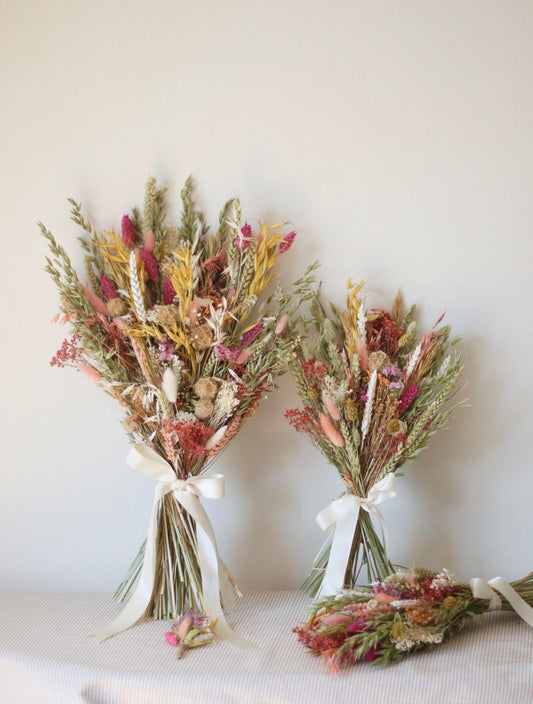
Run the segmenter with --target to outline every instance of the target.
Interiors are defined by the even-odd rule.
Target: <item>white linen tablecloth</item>
[[[459,704],[478,702],[485,704],[533,704],[533,630],[512,613],[490,613],[476,620],[454,639],[432,651],[412,656],[395,666],[375,667],[364,663],[346,668],[337,676],[327,676],[322,663],[299,644],[291,629],[306,617],[309,600],[297,591],[245,593],[230,621],[238,632],[261,648],[253,652],[243,652],[218,639],[206,647],[187,652],[181,661],[176,659],[176,649],[166,643],[164,636],[169,622],[148,620],[100,644],[90,635],[120,611],[108,594],[0,594],[0,703],[5,704],[251,704],[338,703],[389,704]]]

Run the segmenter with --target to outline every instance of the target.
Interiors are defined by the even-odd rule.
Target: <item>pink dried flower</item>
[[[170,276],[167,276],[164,281],[163,294],[164,304],[168,305],[173,303],[176,293],[173,285]]]
[[[150,252],[153,252],[155,245],[155,236],[152,229],[150,229],[145,233],[144,240],[144,248]]]
[[[133,225],[129,216],[128,215],[124,215],[121,221],[122,239],[127,248],[132,249],[134,246],[136,238],[136,234]]]
[[[295,231],[291,231],[282,241],[279,246],[279,252],[282,253],[286,252],[290,248],[294,241],[297,233]]]
[[[100,278],[100,282],[102,290],[107,300],[111,300],[119,297],[117,292],[111,281],[104,274]]]
[[[340,413],[338,409],[332,399],[327,396],[324,399],[327,410],[332,419],[337,421],[340,420]]]
[[[95,383],[101,380],[101,374],[93,367],[89,365],[85,364],[80,364],[78,367],[79,371],[83,372],[91,381]]]
[[[244,348],[239,354],[236,361],[237,364],[242,365],[246,363],[246,362],[250,357],[253,353],[253,352],[254,351],[249,348]]]
[[[352,617],[350,614],[346,614],[339,612],[333,612],[335,613],[330,613],[325,616],[321,618],[322,623],[332,626],[349,623],[352,621]]]
[[[358,337],[356,340],[356,348],[358,353],[360,366],[363,371],[368,371],[368,354],[366,346],[362,338]]]
[[[336,430],[331,420],[324,413],[320,413],[319,418],[320,424],[325,434],[332,444],[338,447],[344,447],[345,442],[340,432]]]
[[[247,248],[250,239],[252,235],[252,230],[250,225],[247,222],[241,229],[236,238],[236,245],[239,249],[243,250]]]
[[[275,334],[278,335],[284,330],[288,321],[289,317],[286,313],[279,320],[276,325],[275,330]]]
[[[178,640],[175,634],[171,631],[165,633],[165,637],[167,641],[169,644],[174,646],[178,645]]]
[[[237,348],[231,348],[227,347],[220,343],[215,345],[216,355],[219,359],[224,360],[229,360],[236,363],[239,356],[240,352]]]
[[[147,273],[150,279],[154,281],[158,278],[158,266],[156,261],[152,253],[148,250],[142,247],[139,251],[139,257],[143,262]]]
[[[89,301],[96,312],[102,315],[107,316],[107,310],[104,302],[95,294],[88,288],[84,286],[83,289],[85,295]]]
[[[194,625],[194,617],[189,614],[184,616],[181,620],[177,629],[177,635],[178,639],[182,642],[184,641],[187,635]]]
[[[170,341],[166,335],[165,335],[162,342],[158,345],[158,349],[159,353],[158,356],[160,360],[168,361],[172,359],[174,355],[174,344]]]

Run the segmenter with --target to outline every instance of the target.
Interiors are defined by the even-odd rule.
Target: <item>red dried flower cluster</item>
[[[184,419],[172,424],[172,428],[176,433],[184,456],[190,459],[206,452],[206,443],[213,434],[215,430],[205,425],[200,419]]]
[[[323,383],[328,372],[328,368],[325,364],[321,363],[315,358],[311,358],[302,364],[302,370],[307,381],[311,387],[321,390]]]
[[[392,317],[389,313],[383,310],[371,311],[380,315],[377,318],[366,323],[367,343],[369,351],[379,350],[383,352],[393,359],[397,357],[399,350],[398,342],[404,333],[404,331]]]
[[[297,432],[309,433],[312,428],[317,428],[318,430],[319,425],[316,420],[316,416],[313,408],[308,406],[303,409],[296,408],[287,410],[284,415],[284,416],[292,427],[294,427]]]
[[[75,335],[71,338],[66,338],[63,342],[60,348],[50,362],[50,365],[60,367],[72,366],[77,367],[82,362],[81,355],[82,351],[80,345],[80,335]]]

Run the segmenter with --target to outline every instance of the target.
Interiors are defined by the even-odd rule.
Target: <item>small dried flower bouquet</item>
[[[389,575],[386,579],[376,581],[372,586],[344,592],[318,600],[313,606],[309,621],[294,629],[300,642],[308,648],[312,654],[321,656],[328,664],[328,673],[336,673],[348,663],[367,662],[386,664],[396,662],[408,655],[431,648],[450,639],[474,617],[492,610],[514,610],[528,625],[533,626],[533,573],[510,584],[500,577],[487,581],[475,577],[468,583],[459,583],[447,569],[438,573],[424,568],[414,569]]]
[[[332,540],[327,540],[303,587],[314,596],[319,590],[325,595],[356,584],[362,566],[366,567],[368,581],[385,577],[393,571],[385,549],[385,538],[380,538],[372,521],[372,515],[383,521],[377,504],[395,495],[394,473],[424,448],[430,436],[445,424],[455,406],[447,403],[454,392],[462,370],[459,357],[454,351],[449,327],[437,325],[418,340],[414,318],[414,306],[402,313],[401,297],[397,297],[391,310],[366,310],[360,294],[362,285],[353,286],[349,282],[346,309],[340,312],[332,304],[327,310],[318,290],[313,296],[310,319],[300,318],[298,323],[306,332],[291,358],[290,368],[304,407],[286,411],[286,417],[292,426],[311,440],[337,470],[345,486],[345,494],[318,515],[317,520],[324,530],[334,528]]]
[[[135,210],[122,218],[120,231],[97,232],[84,218],[79,204],[71,200],[73,219],[85,233],[79,238],[85,253],[86,283],[81,282],[65,251],[43,225],[39,225],[52,250],[46,268],[60,291],[60,319],[69,325],[72,332],[52,361],[52,365],[76,367],[121,404],[125,413],[123,424],[133,444],[129,464],[157,480],[156,500],[148,537],[116,595],[123,600],[139,577],[139,584],[116,625],[102,634],[102,638],[129,626],[145,613],[157,618],[175,618],[189,608],[217,620],[217,633],[224,635],[224,621],[220,608],[219,588],[226,603],[232,599],[229,576],[218,554],[212,528],[198,497],[218,498],[224,495],[223,475],[205,474],[209,465],[255,411],[262,395],[272,390],[293,346],[289,336],[279,335],[292,311],[294,298],[279,290],[265,302],[257,303],[272,279],[277,258],[291,247],[296,232],[284,232],[284,226],[261,224],[257,230],[242,222],[239,200],[229,200],[221,213],[218,231],[212,235],[193,199],[191,178],[183,188],[181,222],[176,227],[165,223],[165,192],[151,178],[147,183],[143,214]]]

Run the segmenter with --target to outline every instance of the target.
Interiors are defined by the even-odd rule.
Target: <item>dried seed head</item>
[[[369,371],[373,371],[378,370],[390,365],[390,360],[387,354],[382,351],[375,351],[369,354],[368,361],[368,367]]]
[[[192,328],[190,332],[189,337],[192,346],[198,350],[203,350],[211,346],[213,339],[213,332],[208,324],[205,323],[197,327]]]
[[[122,424],[127,433],[134,433],[141,429],[142,423],[141,419],[135,415],[128,415],[122,420]]]
[[[179,311],[177,307],[173,305],[169,304],[160,307],[157,316],[157,322],[161,325],[167,327],[171,327],[180,320]]]
[[[208,398],[203,398],[195,402],[194,413],[197,418],[201,420],[208,420],[213,413],[214,409],[214,405]]]
[[[216,395],[218,391],[219,386],[219,382],[215,378],[211,377],[201,377],[195,384],[193,388],[195,394],[201,399],[213,399]]]
[[[125,315],[128,311],[128,307],[124,300],[120,298],[112,298],[106,302],[106,309],[109,316],[114,317],[119,317]]]

